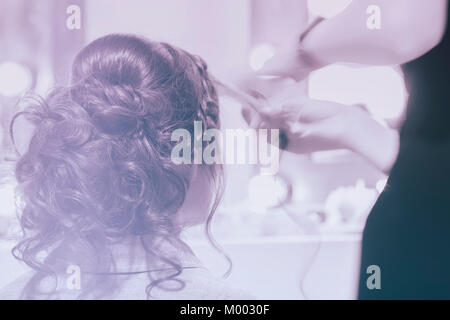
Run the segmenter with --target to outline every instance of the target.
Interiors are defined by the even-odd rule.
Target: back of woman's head
[[[174,129],[185,128],[193,135],[194,121],[202,121],[204,130],[219,127],[217,95],[202,60],[168,44],[152,42],[132,35],[109,35],[92,42],[77,55],[73,64],[71,84],[66,87],[56,88],[44,99],[32,104],[26,112],[36,127],[28,149],[17,162],[16,173],[23,199],[21,221],[26,237],[16,248],[14,253],[37,271],[34,280],[29,283],[25,298],[39,295],[39,282],[48,275],[64,272],[69,264],[75,264],[94,272],[109,272],[114,270],[114,262],[108,249],[109,245],[129,236],[140,237],[144,246],[150,253],[168,263],[179,273],[181,267],[151,246],[159,240],[176,238],[179,231],[174,218],[184,201],[191,175],[192,167],[177,165],[171,161],[171,153],[174,142],[170,138]],[[204,168],[215,182],[220,168],[215,166]]]

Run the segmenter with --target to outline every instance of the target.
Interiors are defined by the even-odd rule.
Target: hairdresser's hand
[[[325,66],[325,64],[321,62],[308,52],[298,47],[293,47],[287,48],[280,49],[265,63],[261,69],[256,71],[256,76],[265,78],[267,77],[288,78],[293,79],[298,82],[303,80],[308,77],[311,72]]]
[[[255,71],[245,66],[241,67],[230,76],[235,84],[244,91],[248,92],[257,91],[263,93],[266,98],[276,94],[284,87],[286,82],[294,82],[298,84],[305,80],[313,71],[325,66],[325,63],[319,61],[306,51],[302,50],[298,47],[284,48],[278,49],[274,56],[267,60],[264,64],[261,69]]]
[[[349,149],[364,157],[384,172],[388,172],[396,158],[398,150],[398,136],[397,132],[383,126],[373,119],[367,111],[362,106],[348,106],[326,101],[320,101],[303,98],[293,102],[287,102],[282,107],[264,111],[259,114],[246,112],[244,116],[252,127],[273,129],[279,129],[285,133],[288,139],[287,151],[300,154],[336,149]]]
[[[306,98],[302,98],[292,102],[287,102],[280,107],[274,107],[264,110],[259,114],[254,113],[248,114],[248,110],[244,111],[244,116],[251,127],[271,129],[278,129],[287,135],[289,142],[288,146],[286,150],[292,152],[300,154],[333,149],[347,148],[349,141],[347,135],[347,131],[349,131],[349,125],[358,118],[369,118],[361,108],[354,106],[347,106],[325,101],[319,101]],[[270,106],[276,106],[274,103]]]

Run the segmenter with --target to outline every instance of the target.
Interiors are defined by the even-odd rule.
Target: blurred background
[[[0,246],[0,287],[18,275],[21,269],[10,255],[11,240],[17,235],[12,160],[15,156],[9,133],[9,124],[14,113],[20,111],[19,98],[29,90],[43,95],[51,86],[67,84],[72,58],[82,46],[103,35],[116,32],[141,34],[155,40],[165,41],[204,57],[215,77],[231,81],[238,66],[256,70],[273,54],[274,48],[293,41],[316,16],[331,17],[345,8],[352,0],[229,0],[223,1],[195,0],[97,0],[93,1],[73,0],[1,0],[0,5],[0,232],[2,240]],[[386,182],[386,177],[359,157],[345,150],[336,150],[305,155],[282,154],[279,174],[273,177],[261,176],[256,166],[230,165],[226,167],[226,193],[213,224],[213,234],[233,261],[233,272],[227,281],[262,298],[275,299],[350,299],[355,298],[359,267],[359,249],[362,229],[370,209]],[[379,122],[398,127],[404,115],[407,97],[402,72],[396,67],[366,67],[339,64],[320,69],[298,85],[298,95],[348,104],[364,103]],[[227,264],[220,254],[209,246],[202,231],[195,227],[184,235],[201,259],[219,275],[226,270]],[[228,97],[220,97],[223,128],[246,128],[247,124],[242,117],[240,103]],[[23,144],[32,128],[19,122],[15,130],[17,145]],[[75,13],[80,8],[80,26],[68,25],[68,18]]]

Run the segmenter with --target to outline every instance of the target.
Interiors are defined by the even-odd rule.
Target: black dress
[[[425,55],[403,66],[410,96],[406,120],[401,131],[400,152],[397,160],[391,172],[386,188],[379,198],[368,218],[363,236],[359,291],[359,299],[411,299],[450,298],[450,33],[448,29],[439,45]],[[368,290],[367,281],[369,275],[366,268],[372,264],[380,267],[381,289]]]

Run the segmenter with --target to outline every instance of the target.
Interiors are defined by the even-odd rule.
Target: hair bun
[[[129,109],[119,106],[111,106],[100,111],[95,112],[92,116],[93,121],[98,130],[104,133],[112,135],[117,135],[129,133],[137,129],[138,123],[138,119],[137,115],[132,113]]]

